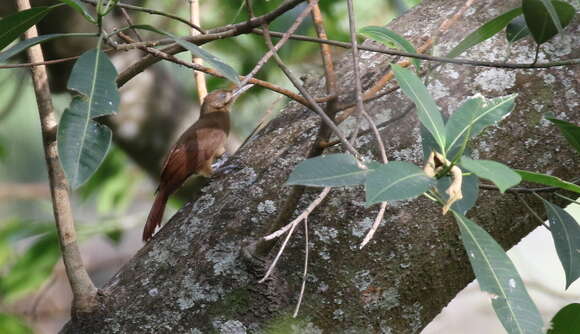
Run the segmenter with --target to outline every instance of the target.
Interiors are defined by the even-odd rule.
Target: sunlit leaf
[[[305,160],[296,166],[290,175],[287,184],[293,185],[296,184],[312,186],[343,186],[363,184],[365,180],[368,170],[360,168],[353,156],[349,154],[332,154],[321,156]]]
[[[520,15],[512,20],[506,27],[506,38],[509,43],[514,43],[519,40],[531,34],[525,21],[524,17]]]
[[[11,302],[26,295],[34,291],[46,281],[52,273],[54,266],[60,257],[60,251],[57,238],[55,232],[37,239],[16,261],[10,268],[7,273],[0,278],[0,295],[4,301]]]
[[[542,318],[536,306],[530,297],[517,270],[503,249],[485,230],[461,214],[454,212],[455,217],[460,229],[462,241],[481,290],[489,293],[493,307],[502,324],[508,333],[529,334],[542,334],[543,323]]]
[[[57,6],[52,6],[50,7],[37,7],[18,12],[0,19],[0,50],[3,49],[15,40],[26,31],[44,18],[50,11]]]
[[[464,214],[475,205],[476,202],[479,195],[479,179],[476,175],[472,174],[471,175],[463,176],[461,190],[463,197],[462,199],[452,204],[451,209],[452,209],[459,213]],[[436,187],[439,194],[442,199],[446,202],[450,198],[446,191],[452,183],[451,177],[446,176],[439,179],[438,178]]]
[[[478,135],[487,127],[495,124],[507,116],[513,111],[517,94],[489,99],[482,97],[472,98],[463,103],[451,116],[445,126],[447,147],[446,150],[448,156],[453,157],[458,153],[465,141]]]
[[[550,231],[552,235],[557,253],[564,269],[566,280],[566,289],[577,279],[580,277],[580,226],[571,215],[561,208],[548,201],[544,200],[544,204],[549,221]]]
[[[580,304],[576,303],[572,303],[564,307],[557,312],[550,322],[550,325],[547,334],[577,334],[577,331],[580,326]]]
[[[105,157],[111,143],[112,133],[110,129],[105,126],[98,123],[91,119],[89,104],[83,97],[77,96],[73,98],[69,108],[65,110],[60,121],[59,126],[57,139],[60,158],[63,168],[72,188],[75,189],[84,183],[97,169]]]
[[[85,19],[92,23],[96,23],[95,19],[86,8],[85,4],[78,0],[59,0],[62,2],[66,4],[85,17]]]
[[[411,163],[399,161],[392,161],[368,173],[365,187],[366,191],[366,204],[370,205],[381,202],[393,200],[399,200],[413,198],[423,193],[435,184],[435,179],[428,176],[424,173],[422,169]]]
[[[96,37],[96,34],[74,33],[59,33],[55,34],[51,34],[43,35],[29,39],[24,40],[17,43],[13,46],[0,53],[0,63],[4,62],[15,55],[25,50],[34,45],[58,38],[65,37]]]
[[[545,174],[521,170],[515,170],[522,178],[523,182],[524,181],[541,184],[548,186],[558,187],[567,190],[578,193],[580,193],[580,186],[563,180],[557,177]]]
[[[580,127],[568,122],[561,120],[553,118],[546,118],[551,122],[558,126],[562,133],[569,143],[571,145],[580,153]]]
[[[33,330],[25,324],[25,322],[21,319],[19,317],[4,313],[0,313],[0,333],[13,334],[33,334]]]
[[[543,44],[554,36],[571,22],[575,14],[575,8],[566,2],[555,0],[551,0],[551,2],[547,0],[522,0],[522,9],[526,23],[536,43]],[[560,25],[555,23],[559,21]]]
[[[444,121],[437,105],[425,86],[417,75],[411,71],[403,68],[399,65],[393,64],[391,67],[403,92],[415,103],[419,120],[425,127],[431,133],[441,149],[444,150],[445,144],[445,132]]]
[[[515,8],[489,21],[463,39],[462,41],[447,54],[447,57],[452,58],[456,57],[468,49],[492,37],[505,27],[516,17],[522,14],[522,8]]]
[[[183,39],[148,25],[135,25],[130,28],[147,30],[155,32],[166,36],[174,40],[178,44],[189,51],[194,55],[204,60],[212,68],[237,85],[240,85],[239,75],[233,68],[212,54],[196,45]]]
[[[418,53],[414,46],[410,42],[400,35],[393,31],[384,27],[376,26],[369,26],[362,28],[359,32],[363,35],[371,39],[381,43],[389,47],[394,43],[398,48],[410,53],[416,54]],[[410,60],[415,67],[416,71],[420,69],[420,63],[419,59],[415,58],[410,58]]]
[[[521,182],[521,177],[513,170],[507,166],[498,162],[489,160],[474,160],[464,156],[462,157],[460,162],[461,166],[467,169],[482,178],[492,181],[499,189],[502,193],[509,188],[518,184]]]

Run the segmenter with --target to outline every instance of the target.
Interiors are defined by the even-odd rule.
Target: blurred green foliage
[[[13,334],[31,334],[33,333],[32,329],[27,326],[20,318],[4,313],[0,313],[0,333]]]

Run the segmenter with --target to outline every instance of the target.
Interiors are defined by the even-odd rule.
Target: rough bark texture
[[[262,236],[283,203],[290,189],[283,184],[294,165],[302,160],[316,136],[319,119],[301,105],[292,104],[227,162],[234,169],[218,176],[203,190],[203,196],[194,203],[187,204],[100,292],[101,309],[88,319],[76,319],[65,327],[65,333],[237,333],[292,328],[294,332],[327,333],[418,333],[474,277],[458,236],[457,226],[449,216],[442,218],[440,208],[423,198],[390,204],[381,227],[369,245],[360,252],[358,247],[378,211],[377,206],[365,209],[363,192],[358,188],[334,189],[310,219],[310,266],[304,302],[297,320],[290,319],[300,288],[304,250],[303,229],[299,228],[284,255],[274,278],[263,284],[257,284],[264,267],[240,255],[243,246]],[[574,123],[580,122],[578,88],[579,66],[545,70],[508,70],[447,65],[436,69],[430,82],[430,91],[445,112],[453,111],[467,97],[480,93],[487,97],[518,93],[516,110],[496,127],[486,131],[473,146],[474,157],[499,160],[513,167],[549,173],[568,179],[577,176],[578,156],[566,143],[556,128],[541,118],[546,111]],[[494,191],[481,191],[478,205],[467,215],[487,229],[507,250],[536,227],[537,223],[512,194],[501,195]],[[426,1],[389,26],[417,43],[465,2],[457,0]],[[417,118],[411,113],[396,123],[382,129],[390,160],[406,160],[421,164],[422,157]],[[518,5],[519,1],[476,1],[463,20],[438,41],[443,54],[468,33],[493,17]],[[540,61],[580,56],[578,26],[577,21],[567,28],[567,33],[542,47]],[[410,103],[397,92],[367,105],[368,111],[380,122],[400,114]],[[467,52],[464,56],[484,60],[503,60],[507,48],[503,35],[499,35]],[[391,58],[363,51],[362,58],[363,87],[368,87],[382,74]],[[342,93],[352,92],[351,57],[346,57],[337,64]],[[527,41],[514,46],[511,61],[531,62],[534,46]],[[377,155],[374,138],[367,136],[358,141],[358,149],[369,157]],[[297,213],[315,197],[319,189],[310,189],[302,198]],[[309,90],[323,95],[323,80],[310,85]],[[540,203],[532,196],[526,196],[532,207],[543,213]],[[348,121],[340,126],[347,131],[353,123]]]

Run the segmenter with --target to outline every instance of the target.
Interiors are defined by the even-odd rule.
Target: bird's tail
[[[161,223],[166,205],[168,198],[168,196],[164,189],[160,189],[157,194],[147,219],[147,221],[143,231],[143,241],[148,241],[153,235],[157,227],[161,225]]]

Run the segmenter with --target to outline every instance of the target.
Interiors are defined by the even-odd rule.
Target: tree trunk
[[[304,257],[304,235],[302,227],[298,228],[275,271],[274,277],[259,285],[265,264],[242,255],[245,246],[263,236],[283,205],[291,189],[284,184],[293,167],[304,159],[318,132],[319,118],[299,104],[290,103],[283,113],[225,163],[233,169],[215,177],[196,202],[185,205],[164,227],[100,292],[100,309],[88,318],[72,320],[64,329],[64,333],[240,333],[293,327],[294,332],[331,333],[416,333],[425,327],[474,276],[458,235],[458,228],[450,215],[442,216],[440,208],[425,198],[389,203],[385,217],[373,240],[361,251],[358,247],[378,211],[378,204],[366,209],[362,188],[335,188],[309,219],[310,262],[305,294],[298,319],[290,319],[300,291]],[[567,179],[578,176],[577,169],[580,159],[554,126],[541,118],[544,113],[552,112],[559,118],[578,123],[580,119],[578,108],[579,65],[541,70],[513,70],[444,64],[431,74],[429,89],[444,112],[455,110],[462,101],[477,93],[490,97],[518,93],[516,109],[496,127],[487,130],[472,146],[475,157],[500,161],[512,167],[548,173]],[[467,215],[488,230],[507,250],[539,225],[513,194],[482,190],[477,205]],[[432,36],[439,25],[466,2],[457,0],[425,1],[388,26],[419,45],[425,37]],[[422,152],[417,119],[413,112],[381,130],[390,160],[410,161],[422,166]],[[489,0],[475,2],[460,21],[438,39],[439,54],[445,54],[466,35],[492,18],[518,5],[520,1]],[[576,21],[568,27],[565,34],[541,47],[540,62],[580,56],[579,29]],[[401,114],[411,102],[398,92],[367,104],[367,109],[379,123]],[[507,43],[501,33],[465,53],[462,57],[499,62],[505,58]],[[383,75],[392,57],[364,51],[361,56],[363,87],[367,88]],[[337,65],[343,104],[354,100],[351,56],[347,53]],[[524,63],[533,62],[535,45],[529,40],[517,42],[509,61]],[[374,137],[366,135],[357,142],[359,151],[378,158]],[[308,189],[300,201],[296,215],[315,198],[320,189]],[[320,80],[309,85],[308,90],[318,97],[324,94],[324,81]],[[533,196],[522,194],[535,210],[543,212],[541,203]],[[355,123],[349,119],[340,127],[347,130]],[[276,246],[267,260],[277,252]]]

